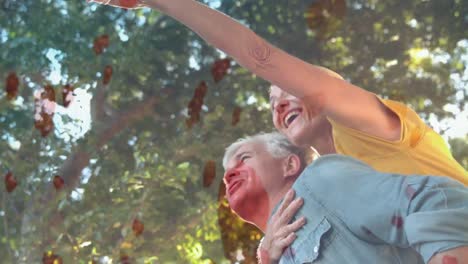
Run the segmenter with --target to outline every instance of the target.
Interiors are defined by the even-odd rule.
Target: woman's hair
[[[277,158],[281,158],[286,157],[291,154],[295,154],[300,158],[301,164],[301,169],[305,168],[313,159],[314,153],[312,149],[308,148],[304,148],[298,147],[294,145],[282,134],[278,132],[272,132],[270,133],[261,133],[254,135],[241,138],[227,147],[223,159],[223,166],[225,169],[228,162],[236,152],[239,148],[245,144],[252,143],[261,143],[265,145],[267,150],[273,157]]]

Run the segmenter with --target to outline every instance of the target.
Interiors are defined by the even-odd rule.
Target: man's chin
[[[231,206],[230,204],[230,207],[235,214],[244,220],[248,220],[248,217],[242,209],[242,207]]]
[[[228,198],[228,202],[231,209],[238,214],[238,212],[242,211],[242,201],[238,200],[240,199],[235,199],[235,197],[233,198]]]

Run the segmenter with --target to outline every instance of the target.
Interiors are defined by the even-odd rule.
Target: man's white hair
[[[304,148],[298,147],[294,145],[282,134],[278,132],[272,132],[270,133],[261,133],[239,139],[227,147],[223,159],[223,166],[225,170],[227,165],[227,164],[232,157],[237,151],[240,147],[246,144],[257,143],[261,143],[265,145],[267,150],[273,157],[277,158],[281,158],[286,157],[291,154],[295,154],[300,158],[301,164],[301,169],[302,169],[313,160],[313,150],[308,148]]]

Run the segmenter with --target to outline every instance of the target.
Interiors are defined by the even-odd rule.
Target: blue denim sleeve
[[[410,176],[407,180],[407,188],[406,192],[411,198],[406,219],[405,230],[409,244],[414,248],[422,255],[426,264],[434,254],[461,246],[468,246],[468,189],[459,183],[444,177],[436,177]]]
[[[314,196],[335,213],[347,226],[352,233],[361,239],[370,243],[382,243],[404,248],[411,247],[421,254],[426,263],[436,253],[468,244],[468,189],[461,184],[447,177],[423,176],[409,176],[381,173],[374,170],[360,161],[339,155],[331,155],[326,158],[321,158],[319,162],[307,170],[311,180],[306,182],[313,190]]]

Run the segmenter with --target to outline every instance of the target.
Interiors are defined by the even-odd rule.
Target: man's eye
[[[243,162],[247,159],[251,157],[246,155],[244,156],[242,156],[240,160]]]
[[[274,108],[275,104],[275,100],[274,99],[270,99],[270,107],[271,111],[273,111],[275,107]]]
[[[270,107],[271,111],[274,111],[275,107],[275,102],[273,101],[270,102]]]

